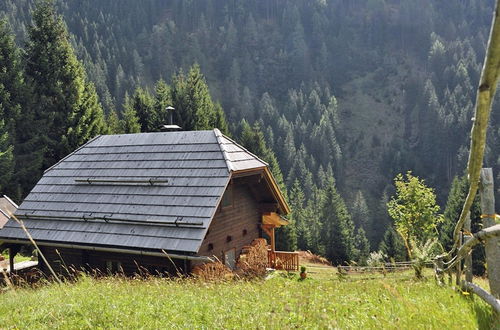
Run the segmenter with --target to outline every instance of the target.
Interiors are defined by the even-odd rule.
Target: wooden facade
[[[258,203],[252,194],[249,186],[240,180],[235,179],[228,187],[225,194],[232,194],[229,198],[231,201],[230,205],[220,205],[211,224],[198,254],[210,257],[214,256],[223,261],[231,265],[231,260],[227,260],[226,256],[227,252],[234,250],[234,256],[237,260],[243,246],[248,245],[255,239],[262,236],[260,227],[261,219],[261,214]]]
[[[83,271],[96,272],[103,275],[108,274],[122,273],[126,275],[142,274],[161,275],[175,275],[179,273],[184,274],[188,273],[190,269],[190,260],[173,259],[151,256],[136,255],[121,253],[115,253],[66,248],[57,248],[43,245],[40,249],[56,273],[66,276],[73,274],[74,271]],[[46,275],[50,274],[46,265],[40,261],[40,268]]]

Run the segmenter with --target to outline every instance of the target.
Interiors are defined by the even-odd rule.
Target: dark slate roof
[[[21,218],[35,240],[79,244],[86,244],[145,249],[163,249],[169,251],[197,252],[204,237],[233,171],[263,168],[268,165],[216,130],[209,131],[196,131],[131,134],[100,136],[92,140],[47,170],[43,176],[21,205],[15,214]],[[0,232],[0,239],[26,239],[25,235],[16,223],[11,219]]]

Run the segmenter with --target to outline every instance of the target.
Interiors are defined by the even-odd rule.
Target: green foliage
[[[389,215],[393,218],[396,230],[403,238],[410,257],[412,257],[413,248],[412,243],[413,241],[419,244],[423,243],[430,238],[436,236],[436,227],[442,220],[442,216],[438,213],[440,209],[436,202],[436,198],[433,189],[426,186],[424,181],[413,175],[408,171],[405,178],[402,174],[398,174],[394,180],[396,188],[396,194],[387,204]]]
[[[354,226],[345,204],[336,187],[334,179],[330,177],[327,182],[322,201],[320,212],[321,219],[323,224],[320,239],[325,251],[325,256],[336,265],[349,261],[354,260],[356,256]]]
[[[28,38],[26,46],[26,61],[25,74],[33,92],[33,114],[28,112],[32,110],[25,107],[26,112],[21,114],[20,121],[26,121],[33,118],[38,125],[31,130],[31,134],[41,139],[38,143],[45,145],[42,164],[42,169],[50,166],[90,138],[105,131],[103,112],[93,85],[87,81],[83,66],[77,59],[72,48],[66,28],[61,16],[56,13],[53,1],[46,0],[38,2],[33,14],[33,23],[28,30]],[[41,169],[31,175],[38,178],[41,174]],[[39,159],[33,161],[38,165]]]
[[[123,133],[122,128],[122,123],[116,111],[115,110],[111,110],[108,114],[107,119],[106,117],[107,129],[108,129],[107,134],[119,134]]]
[[[354,236],[355,242],[354,240],[355,246],[355,254],[356,254],[354,258],[357,262],[358,264],[362,265],[366,265],[370,252],[370,244],[367,238],[366,239],[366,234],[363,228],[358,228],[356,231],[355,238]]]
[[[3,293],[3,301],[0,307],[0,321],[5,328],[163,328],[167,326],[173,328],[253,328],[257,325],[266,328],[404,328],[420,329],[435,328],[456,328],[458,324],[462,328],[487,328],[492,309],[480,299],[463,299],[447,287],[439,287],[432,281],[402,281],[389,275],[384,279],[361,281],[317,280],[313,272],[309,270],[309,280],[299,281],[278,276],[265,281],[248,281],[213,283],[155,278],[146,280],[136,279],[110,278],[95,279],[84,277],[75,283],[51,284],[35,289],[21,289]]]
[[[311,250],[310,246],[312,241],[310,229],[308,223],[307,211],[305,208],[305,197],[299,182],[296,180],[290,192],[288,201],[291,209],[291,213],[289,217],[295,226],[297,239],[297,247],[302,250]]]
[[[11,194],[16,190],[13,186],[14,160],[13,143],[15,140],[15,124],[20,108],[18,101],[21,81],[18,51],[14,43],[14,39],[5,19],[0,19],[0,194]]]
[[[9,132],[7,130],[4,120],[0,120],[0,193],[6,193],[10,190],[9,184],[11,181],[14,167],[13,148],[12,144],[10,142]],[[2,108],[0,104],[0,119],[2,116]]]
[[[423,271],[426,264],[430,263],[437,254],[438,250],[436,249],[438,241],[437,238],[430,238],[423,242],[412,241],[413,253],[412,266],[415,272],[416,279],[423,279]]]
[[[134,103],[135,99],[131,99],[126,96],[125,100],[123,118],[121,122],[121,131],[124,133],[140,133],[142,126],[138,117],[137,112],[134,106],[138,104]],[[144,121],[144,116],[143,119]]]
[[[184,130],[203,130],[215,128],[219,128],[223,134],[228,134],[228,126],[222,113],[222,108],[218,104],[213,102],[209,92],[207,84],[198,64],[194,64],[190,69],[187,76],[181,71],[172,78],[171,98],[178,117],[180,124]]]
[[[438,227],[440,242],[446,251],[450,250],[453,244],[453,232],[468,191],[468,181],[466,175],[454,178],[448,197],[448,198],[444,212],[444,220]],[[472,253],[473,267],[473,273],[476,275],[483,275],[485,271],[485,262],[484,247],[480,245],[475,247]],[[481,214],[479,196],[476,196],[471,209],[471,232],[476,232],[482,229],[480,216]]]
[[[407,260],[407,252],[403,241],[400,235],[396,233],[392,227],[389,227],[384,234],[383,238],[379,245],[379,250],[389,259],[386,261],[393,261],[398,262]]]
[[[145,132],[149,132],[158,130],[158,126],[154,127],[157,121],[157,116],[154,97],[146,90],[139,87],[135,91],[131,98],[125,97],[124,112],[124,118],[126,117],[129,122],[126,124],[125,133]],[[140,127],[138,131],[131,121],[132,111],[136,113]]]

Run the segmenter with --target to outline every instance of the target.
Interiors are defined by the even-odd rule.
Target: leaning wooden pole
[[[468,162],[468,167],[469,188],[468,193],[454,231],[454,246],[447,256],[450,256],[458,247],[460,234],[468,212],[470,210],[478,188],[480,177],[480,171],[482,167],[485,147],[486,143],[486,134],[492,105],[500,72],[500,21],[498,20],[500,0],[497,0],[493,17],[487,49],[476,98],[474,123],[472,129],[470,150]]]
[[[493,173],[491,168],[483,168],[481,171],[481,182],[480,189],[482,220],[483,218],[483,228],[490,228],[495,226],[495,221],[496,217],[493,178]],[[484,241],[487,271],[491,294],[500,300],[500,241],[498,237],[492,237]]]

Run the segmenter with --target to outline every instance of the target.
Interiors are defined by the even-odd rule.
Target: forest
[[[176,109],[174,122],[186,130],[217,127],[269,163],[293,210],[290,219],[293,224],[279,233],[280,250],[301,249],[324,255],[335,264],[353,260],[364,263],[372,251],[380,250],[393,259],[406,259],[402,240],[395,232],[386,206],[396,191],[393,180],[397,174],[410,171],[434,188],[443,218],[438,227],[441,244],[449,247],[452,228],[460,211],[467,183],[464,176],[475,95],[487,40],[493,1],[330,0],[175,1],[5,0],[0,3],[0,190],[20,202],[41,176],[44,170],[95,135],[155,131],[166,122],[165,106],[171,105]],[[490,129],[485,164],[499,173],[500,129]],[[498,127],[500,112],[492,111],[492,128]],[[478,223],[479,214],[477,210],[473,222]]]

